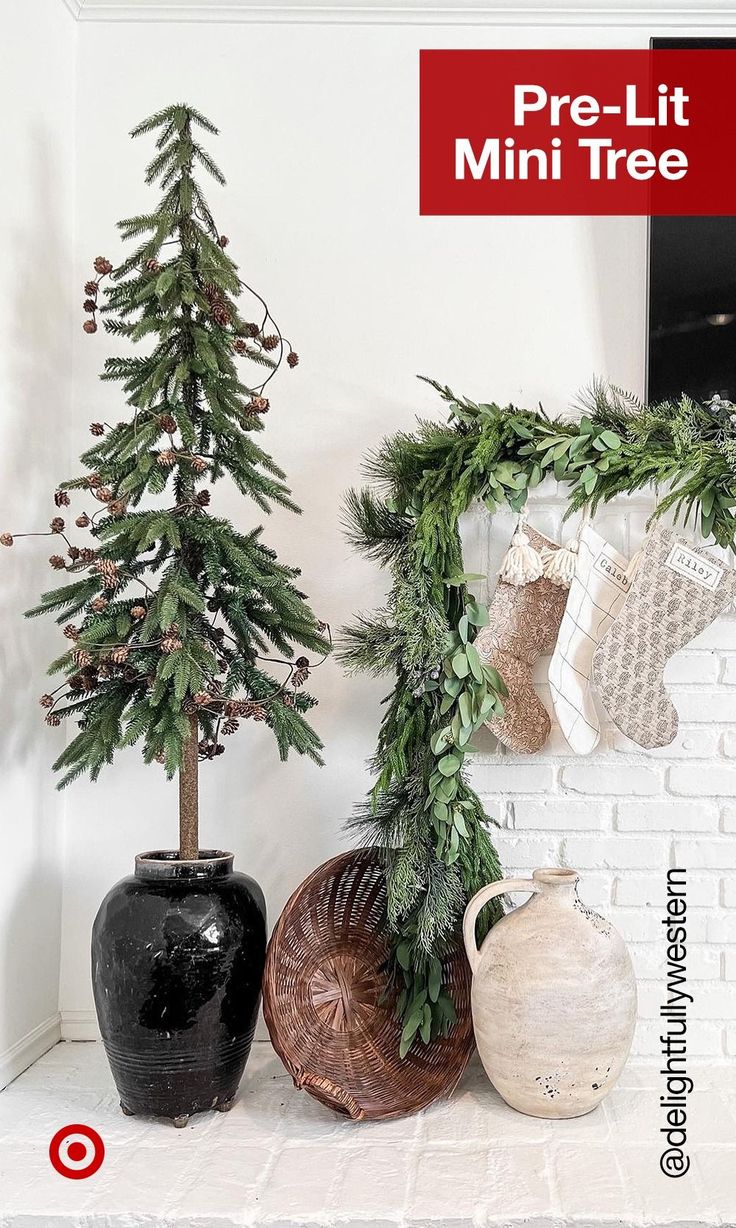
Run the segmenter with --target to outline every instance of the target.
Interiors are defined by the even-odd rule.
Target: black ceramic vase
[[[98,1021],[124,1113],[163,1116],[183,1127],[191,1114],[209,1109],[227,1110],[232,1105],[251,1046],[259,1006],[266,942],[266,912],[262,890],[252,879],[233,871],[233,855],[205,849],[197,861],[180,861],[176,852],[158,851],[136,856],[135,873],[112,888],[99,909],[92,932],[92,977]]]

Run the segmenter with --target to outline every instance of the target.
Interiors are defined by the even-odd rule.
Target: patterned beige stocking
[[[532,680],[532,667],[540,655],[551,652],[555,644],[568,595],[567,588],[541,575],[530,582],[514,584],[500,578],[489,608],[489,625],[478,634],[475,645],[483,660],[492,665],[502,676],[510,694],[504,699],[504,715],[487,722],[488,727],[508,748],[521,753],[534,753],[542,748],[550,733],[550,718],[535,689]],[[526,524],[524,531],[533,550],[548,559],[560,547]]]
[[[645,540],[635,579],[621,611],[602,638],[593,658],[593,679],[608,714],[622,733],[645,749],[669,745],[677,734],[678,716],[664,686],[663,675],[667,661],[714,620],[736,595],[736,573],[707,551],[694,548],[670,530],[656,525]]]

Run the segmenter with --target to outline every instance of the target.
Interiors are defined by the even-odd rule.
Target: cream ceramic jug
[[[621,936],[609,923],[581,903],[577,893],[578,873],[568,869],[537,869],[530,880],[508,879],[482,888],[469,903],[464,916],[464,942],[473,973],[472,1012],[478,1050],[488,1076],[506,1102],[521,1112],[544,1118],[567,1118],[589,1113],[613,1087],[628,1057],[635,1025],[637,1001],[636,984],[630,957]],[[496,895],[517,891],[532,892],[530,899],[495,923],[479,950],[476,943],[476,920],[482,907]]]

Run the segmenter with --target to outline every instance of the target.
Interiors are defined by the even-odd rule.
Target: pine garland
[[[465,763],[474,733],[492,713],[502,713],[505,684],[496,672],[481,661],[472,641],[487,620],[487,611],[467,591],[474,577],[464,574],[458,518],[478,499],[492,512],[503,505],[520,512],[531,490],[549,475],[569,487],[569,513],[651,485],[666,489],[652,516],[672,510],[676,520],[693,521],[703,536],[733,550],[736,530],[736,407],[717,399],[703,406],[684,396],[678,401],[647,407],[618,389],[597,383],[585,394],[575,421],[497,404],[476,404],[429,380],[450,407],[447,424],[421,421],[415,434],[399,433],[385,440],[365,466],[372,486],[348,495],[345,510],[346,532],[354,547],[390,571],[392,586],[387,606],[372,617],[361,616],[344,632],[339,654],[347,670],[395,674],[394,688],[387,700],[372,766],[376,779],[371,794],[351,825],[384,850],[388,893],[388,928],[393,947],[392,974],[398,983],[397,1011],[403,1022],[402,1055],[419,1039],[426,1043],[452,1026],[455,1011],[443,983],[443,964],[457,937],[466,902],[483,884],[501,878],[501,868],[488,831],[490,820],[466,779]],[[482,934],[500,913],[495,901],[481,918]]]
[[[184,743],[194,729],[201,759],[211,759],[224,751],[223,735],[234,734],[242,720],[264,721],[273,731],[281,758],[292,749],[321,763],[321,742],[305,717],[316,701],[303,687],[313,666],[306,656],[295,657],[295,645],[322,658],[330,651],[326,625],[318,622],[297,585],[299,570],[284,563],[262,542],[260,526],[243,532],[209,512],[210,487],[225,476],[264,513],[277,505],[296,511],[282,471],[255,441],[270,405],[263,390],[285,356],[289,368],[299,361],[277,328],[263,299],[242,282],[199,184],[199,170],[224,183],[223,175],[199,140],[218,130],[193,107],[175,104],[134,128],[132,135],[156,134],[156,150],[145,179],[163,192],[155,211],[119,222],[120,235],[135,249],[116,267],[104,256],[94,260],[95,278],[85,283],[85,333],[95,334],[100,319],[110,335],[146,344],[144,354],[107,359],[102,379],[121,383],[132,414],[124,422],[91,424],[92,444],[80,458],[84,472],[61,484],[54,498],[58,509],[86,502],[74,525],[90,534],[88,545],[75,545],[62,515],[50,525],[66,549],[49,560],[67,582],[45,594],[29,616],[52,613],[64,628],[68,646],[48,671],[64,675],[60,686],[40,700],[50,725],[71,717],[78,729],[55,763],[63,787],[85,772],[95,779],[120,748],[141,742],[145,762],[161,762],[170,778],[182,768]],[[253,323],[240,316],[238,298],[247,290],[260,318]],[[257,363],[257,382],[247,384],[238,372],[240,358]]]

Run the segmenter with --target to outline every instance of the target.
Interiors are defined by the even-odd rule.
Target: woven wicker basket
[[[394,1017],[392,1000],[381,1001],[387,984],[383,966],[389,953],[385,933],[386,890],[384,872],[376,849],[366,849],[343,854],[321,865],[293,894],[279,919],[268,948],[264,977],[264,1015],[273,1045],[299,1088],[304,1088],[324,1104],[354,1119],[388,1119],[416,1112],[455,1088],[474,1048],[470,1004],[470,973],[464,953],[459,950],[447,965],[448,983],[459,1019],[451,1034],[428,1045],[417,1043],[403,1061],[398,1054],[401,1026]]]

